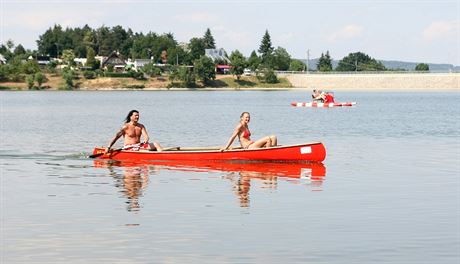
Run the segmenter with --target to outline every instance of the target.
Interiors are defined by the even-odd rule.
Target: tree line
[[[23,62],[30,56],[47,55],[54,58],[60,58],[65,62],[71,64],[74,58],[86,58],[90,68],[96,69],[100,66],[94,58],[96,55],[107,56],[116,50],[123,58],[142,59],[151,59],[155,62],[162,62],[171,65],[193,66],[194,72],[187,73],[187,69],[171,68],[172,77],[182,80],[197,78],[205,83],[215,78],[215,74],[210,73],[215,64],[226,64],[226,61],[213,61],[205,56],[205,49],[216,49],[216,44],[214,38],[209,28],[205,31],[204,36],[191,38],[188,43],[178,43],[173,33],[158,34],[154,32],[143,33],[134,32],[130,29],[125,29],[120,25],[112,27],[103,26],[94,29],[88,26],[64,29],[59,25],[54,25],[40,35],[37,41],[37,50],[27,50],[20,44],[16,46],[13,41],[9,40],[0,46],[0,52],[11,66],[6,70],[3,64],[0,68],[0,81],[7,79],[13,80],[20,79],[21,74],[34,74],[39,71],[38,67],[31,62]],[[231,73],[239,79],[245,68],[250,69],[255,72],[260,72],[265,81],[276,82],[274,71],[306,71],[306,65],[300,60],[292,58],[285,48],[279,46],[275,48],[272,43],[270,34],[266,29],[258,49],[252,51],[249,57],[245,57],[240,51],[234,49],[228,57],[231,65]],[[351,53],[340,60],[337,67],[333,69],[331,54],[327,51],[322,53],[317,63],[317,70],[322,72],[335,71],[388,71],[382,63],[361,52]],[[424,65],[417,65],[417,70],[430,70]],[[150,72],[158,73],[158,69],[150,67]],[[185,76],[188,74],[194,74],[194,76]]]

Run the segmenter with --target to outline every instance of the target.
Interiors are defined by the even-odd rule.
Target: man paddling
[[[151,150],[161,151],[163,150],[159,143],[155,142],[149,144],[149,136],[146,129],[144,125],[138,123],[139,117],[139,111],[135,110],[131,110],[128,114],[126,118],[125,123],[122,127],[116,134],[109,144],[105,151],[106,153],[110,152],[111,147],[115,144],[118,139],[122,136],[124,137],[124,144],[123,149],[126,150],[137,151],[142,149]],[[141,135],[144,139],[144,143],[141,143]]]

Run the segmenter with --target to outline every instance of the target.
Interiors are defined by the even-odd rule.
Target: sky
[[[363,52],[378,60],[396,60],[422,63],[446,63],[460,66],[460,0],[282,0],[149,0],[0,0],[0,42],[4,43],[11,39],[16,45],[21,44],[27,49],[36,49],[36,39],[56,23],[64,27],[82,27],[87,24],[94,29],[104,26],[112,27],[119,25],[134,32],[172,33],[178,42],[187,42],[194,37],[202,37],[209,27],[218,48],[224,48],[228,54],[237,49],[247,57],[254,50],[258,49],[265,31],[269,32],[273,46],[285,48],[294,59],[317,58],[328,51],[333,59],[339,60],[353,52]]]

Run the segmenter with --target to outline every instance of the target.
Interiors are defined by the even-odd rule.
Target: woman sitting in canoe
[[[240,117],[240,121],[236,127],[233,133],[225,147],[220,150],[224,151],[228,149],[238,135],[241,146],[245,149],[266,148],[278,145],[277,144],[277,137],[274,135],[264,137],[256,141],[252,141],[250,138],[251,134],[248,127],[248,124],[250,120],[250,114],[247,112],[243,112]]]

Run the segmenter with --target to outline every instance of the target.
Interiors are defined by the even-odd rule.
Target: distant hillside
[[[413,71],[418,63],[414,62],[394,61],[390,61],[380,60],[380,62],[382,62],[386,68],[391,69],[401,69],[406,70]],[[431,72],[460,72],[460,66],[455,66],[451,64],[440,64],[428,63]],[[316,70],[316,66],[319,59],[319,58],[315,59],[310,59],[309,65],[309,69],[312,70]],[[338,60],[334,60],[333,59],[332,64],[334,68],[337,67],[339,61]],[[303,59],[299,59],[306,64],[307,60]]]

